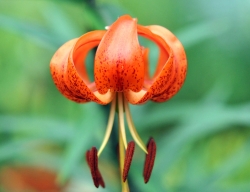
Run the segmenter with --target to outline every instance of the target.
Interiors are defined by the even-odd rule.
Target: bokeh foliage
[[[139,133],[145,142],[152,135],[158,144],[157,159],[150,182],[145,185],[142,178],[142,169],[145,155],[137,148],[129,175],[131,191],[168,191],[181,192],[208,191],[245,192],[250,191],[250,89],[250,52],[250,1],[225,0],[217,1],[181,0],[177,1],[167,0],[95,0],[76,1],[42,0],[36,1],[22,0],[0,1],[0,6],[0,169],[7,166],[20,165],[44,166],[58,172],[58,182],[69,180],[73,184],[67,191],[106,191],[100,189],[95,190],[84,157],[85,151],[94,145],[99,146],[105,129],[109,106],[102,106],[92,103],[80,105],[67,100],[57,91],[50,76],[49,63],[53,54],[61,44],[90,30],[101,29],[110,24],[119,16],[126,13],[137,18],[140,24],[147,25],[156,24],[164,26],[174,32],[185,47],[188,60],[188,75],[182,90],[172,99],[165,103],[158,104],[150,102],[140,106],[131,106],[134,120]],[[100,167],[107,185],[107,191],[119,191],[120,185],[115,147],[117,143],[117,127],[114,128],[111,138],[100,159]],[[146,46],[152,46],[151,56],[153,62],[155,59],[155,47],[144,42]],[[89,72],[93,69],[91,58],[88,64]],[[151,68],[155,68],[152,61]]]

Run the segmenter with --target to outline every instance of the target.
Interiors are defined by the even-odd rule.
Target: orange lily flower
[[[89,166],[95,187],[105,187],[105,185],[98,167],[98,159],[108,141],[113,125],[117,105],[118,109],[119,129],[119,156],[122,185],[123,191],[129,191],[127,180],[127,176],[132,159],[136,142],[141,149],[146,153],[146,157],[143,174],[145,183],[147,183],[150,177],[154,163],[156,151],[156,144],[152,137],[146,146],[139,136],[133,123],[128,102],[135,105],[144,103],[149,100],[157,102],[162,102],[166,101],[175,95],[180,89],[184,82],[186,76],[187,62],[184,48],[180,42],[170,31],[163,27],[155,25],[147,26],[142,26],[137,24],[137,19],[131,18],[128,14],[120,17],[110,26],[105,30],[98,30],[89,32],[78,38],[69,41],[60,47],[54,55],[50,64],[51,73],[54,81],[57,87],[62,94],[69,99],[76,102],[83,103],[93,101],[101,105],[105,105],[111,102],[110,114],[106,131],[103,142],[98,150],[94,147],[86,153],[86,159]],[[149,49],[141,46],[138,40],[138,35],[142,36],[154,42],[159,48],[159,57],[156,70],[152,77],[149,74],[148,57]],[[94,62],[94,83],[89,80],[85,64],[85,59],[89,51],[97,46]],[[125,130],[124,117],[124,112],[127,120],[129,130],[134,140],[127,143]]]

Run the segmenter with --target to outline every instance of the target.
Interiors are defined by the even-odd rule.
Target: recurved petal
[[[148,28],[155,34],[161,36],[170,47],[173,51],[174,60],[175,72],[176,70],[175,75],[173,80],[171,83],[170,87],[169,87],[163,91],[160,95],[156,95],[151,99],[154,101],[159,102],[163,102],[169,99],[175,95],[180,89],[185,81],[187,69],[187,61],[185,52],[184,48],[181,43],[177,38],[177,37],[170,32],[170,31],[163,27],[155,25],[152,26],[148,26],[147,28]]]
[[[52,59],[51,64],[52,75],[56,85],[63,95],[72,100],[78,102],[87,102],[92,101],[96,102],[100,104],[107,104],[113,99],[114,93],[109,91],[105,94],[102,95],[98,93],[94,82],[90,82],[86,70],[85,61],[88,51],[98,45],[101,39],[105,33],[105,31],[95,31],[87,33],[74,41],[64,44],[55,54]],[[54,71],[56,72],[54,76]]]
[[[152,98],[160,94],[170,87],[175,75],[174,56],[173,50],[171,48],[164,39],[156,34],[153,33],[149,28],[138,25],[138,33],[146,38],[147,38],[153,41],[158,45],[160,52],[160,54],[158,62],[156,71],[152,78],[144,78],[144,84],[143,88],[140,92],[136,93],[130,90],[125,93],[125,95],[129,102],[133,104],[138,104],[143,103]]]
[[[60,47],[53,56],[50,63],[50,69],[52,76],[54,82],[59,91],[67,98],[76,102],[85,102],[85,100],[74,95],[73,93],[68,87],[66,83],[68,81],[67,76],[65,72],[67,67],[69,54],[77,40],[78,39],[74,39],[67,42]]]
[[[95,58],[95,70],[94,68],[96,87],[101,94],[107,93],[108,89],[118,92],[129,90],[129,89],[135,92],[139,92],[142,88],[144,79],[144,65],[142,53],[138,40],[137,29],[137,20],[127,15],[121,17],[109,27],[107,32],[102,39],[98,47]]]
[[[100,104],[106,104],[110,102],[113,98],[115,93],[108,90],[106,94],[101,94],[97,91],[96,84],[95,82],[91,83],[89,80],[88,76],[85,75],[86,71],[85,58],[90,50],[98,45],[106,32],[107,31],[94,31],[87,33],[82,36],[79,38],[70,54],[67,67],[69,83],[68,85],[72,91],[74,89],[74,93],[81,97],[88,99],[88,101],[92,101],[96,102]]]

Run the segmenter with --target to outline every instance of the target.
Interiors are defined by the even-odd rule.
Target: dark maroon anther
[[[99,170],[98,171],[98,176],[99,186],[100,184],[102,188],[105,188],[105,183]]]
[[[124,164],[123,173],[123,182],[125,182],[127,178],[128,173],[129,171],[133,156],[135,147],[135,143],[136,142],[132,141],[130,143],[129,141],[127,148],[125,156]]]
[[[156,144],[153,138],[150,138],[148,142],[147,147],[148,154],[146,154],[146,157],[144,167],[143,173],[144,181],[146,184],[149,181],[152,171],[154,164],[156,153]]]
[[[100,172],[98,168],[98,162],[97,149],[94,147],[93,146],[89,152],[89,149],[86,153],[86,160],[89,166],[91,173],[92,178],[95,186],[98,188],[100,184],[104,189],[105,185],[105,184]]]

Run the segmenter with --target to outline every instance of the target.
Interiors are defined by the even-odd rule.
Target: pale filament
[[[127,149],[127,145],[126,134],[125,130],[124,115],[123,97],[123,93],[121,92],[119,92],[118,95],[118,111],[119,127],[120,132],[121,130],[121,135],[125,149]]]
[[[115,117],[116,101],[116,96],[115,96],[111,104],[110,111],[110,113],[107,126],[104,138],[99,150],[98,151],[98,157],[99,157],[106,145],[108,141],[112,130]]]
[[[147,154],[147,149],[145,145],[138,134],[134,125],[130,111],[128,101],[124,99],[124,105],[126,117],[129,129],[132,136],[135,141],[140,148]]]
[[[116,103],[116,97],[118,97],[118,112],[119,124],[119,128],[121,131],[121,135],[124,147],[127,149],[127,144],[125,128],[124,119],[124,110],[125,112],[127,121],[129,130],[130,130],[131,135],[139,147],[147,154],[147,149],[144,143],[141,139],[139,135],[136,130],[135,126],[132,119],[131,113],[129,107],[128,101],[123,97],[123,93],[117,93],[117,94],[114,98],[111,104],[110,113],[106,130],[104,138],[102,143],[98,151],[98,157],[99,157],[106,145],[110,137],[111,132],[112,130],[115,117]]]

